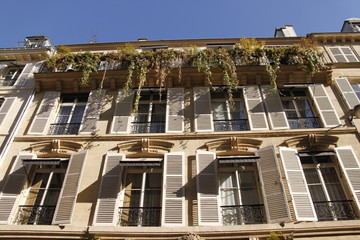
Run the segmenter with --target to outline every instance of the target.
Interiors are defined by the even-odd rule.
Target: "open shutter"
[[[53,111],[55,106],[59,100],[60,96],[60,92],[46,92],[43,98],[35,116],[32,122],[32,124],[28,133],[31,134],[43,134],[46,128],[50,118],[51,114]]]
[[[213,123],[211,107],[211,102],[210,89],[207,87],[195,87],[194,89],[193,87],[194,99],[194,114],[195,128],[195,132],[211,132],[214,130],[213,127]]]
[[[183,152],[179,152],[175,153],[166,153],[164,163],[163,186],[163,190],[162,213],[162,226],[185,226],[185,166],[185,160]]]
[[[324,126],[325,127],[334,127],[339,125],[340,121],[334,108],[327,94],[323,85],[321,84],[313,84],[315,85],[310,85],[308,86],[310,93],[312,96],[319,113]]]
[[[166,132],[172,133],[182,133],[184,130],[184,89],[182,88],[169,88],[167,92],[167,108],[166,113],[167,111],[166,120]]]
[[[121,168],[118,162],[124,159],[124,155],[117,153],[108,153],[106,156],[103,170],[97,203],[95,212],[94,225],[116,225],[118,219],[115,218],[118,216],[118,194],[120,190]]]
[[[79,134],[94,134],[96,131],[96,125],[99,119],[102,104],[105,93],[105,90],[94,90],[90,92],[82,122],[80,129]]]
[[[355,106],[359,104],[360,104],[360,102],[355,92],[352,87],[347,78],[337,78],[336,80],[335,78],[336,85],[344,100],[348,109],[354,109]]]
[[[293,203],[295,212],[296,220],[299,221],[317,221],[317,218],[310,193],[306,182],[304,173],[301,164],[299,157],[297,155],[297,151],[294,149],[283,147],[279,147],[280,154],[283,164],[285,173]]]
[[[29,153],[19,153],[10,172],[10,173],[7,177],[0,196],[0,224],[10,224],[10,216],[13,216],[12,212],[17,202],[18,197],[22,190],[24,186],[25,182],[27,178],[27,174],[25,168],[22,163],[22,159],[30,159],[34,158],[34,155]]]
[[[260,93],[259,87],[255,85],[250,85],[243,88],[243,91],[245,103],[248,115],[250,128],[252,130],[266,130],[268,129],[268,125]]]
[[[359,209],[360,207],[360,168],[358,160],[352,148],[350,146],[348,147],[341,147],[335,148],[340,165],[348,183],[349,183],[350,189],[357,205]]]
[[[258,164],[264,199],[267,218],[267,221],[270,223],[290,220],[290,215],[288,203],[285,195],[282,181],[279,169],[279,167],[274,147],[270,146],[258,150],[257,153],[261,160],[259,164]]]
[[[220,215],[218,191],[217,166],[216,155],[212,152],[198,150],[196,153],[197,180],[197,188],[198,210],[198,220],[200,226],[209,225],[221,225]]]
[[[37,62],[39,63],[33,62],[29,63],[27,63],[19,76],[15,84],[13,85],[18,86],[24,86],[28,80],[29,79],[33,79],[34,77],[33,73],[36,72],[38,72],[40,68],[43,63],[44,62]]]
[[[76,202],[80,179],[82,173],[83,167],[87,154],[87,149],[79,152],[72,154],[69,162],[65,178],[54,215],[53,224],[70,224],[73,212],[74,207]]]
[[[116,100],[114,114],[111,129],[111,133],[128,133],[129,131],[130,123],[134,97],[134,91],[129,90],[129,91],[128,95],[125,95],[125,91],[123,90],[119,90]]]
[[[0,108],[0,128],[3,122],[5,122],[5,118],[8,112],[10,111],[11,107],[15,101],[16,99],[16,97],[6,97]]]
[[[265,86],[261,86],[261,89],[265,104],[267,111],[268,117],[270,121],[271,129],[290,129],[287,119],[285,112],[284,112],[282,103],[279,95],[276,90],[276,93],[274,90],[270,85],[263,85]]]

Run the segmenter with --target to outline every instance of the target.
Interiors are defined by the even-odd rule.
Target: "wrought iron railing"
[[[0,86],[13,86],[15,84],[16,80],[14,79],[9,80],[5,79],[0,79]]]
[[[15,220],[15,223],[21,225],[51,225],[52,220],[54,215],[55,209],[56,206],[26,205],[20,205],[19,208],[18,213]]]
[[[165,131],[165,122],[132,122],[131,129],[131,133],[164,133]]]
[[[352,220],[356,218],[355,212],[351,200],[345,200],[343,201],[332,201],[314,202],[314,205],[318,220],[321,221],[344,220]]]
[[[224,225],[233,225],[254,224],[260,224],[265,222],[265,216],[264,205],[259,204],[257,205],[241,205],[223,206],[221,207],[222,215],[222,220]]]
[[[49,134],[52,135],[63,135],[78,134],[79,129],[81,124],[79,123],[66,124],[60,123],[53,123],[55,124],[51,124],[50,127]]]
[[[319,128],[320,126],[317,117],[314,117],[310,118],[295,118],[297,119],[292,118],[288,118],[288,121],[291,129],[302,129],[315,128]]]
[[[142,207],[144,208],[138,207],[121,207],[123,208],[119,208],[119,222],[118,224],[122,226],[160,226],[160,221],[161,207]]]
[[[241,119],[239,120],[214,120],[214,130],[217,131],[244,131],[249,130],[248,124],[248,120],[246,119]]]

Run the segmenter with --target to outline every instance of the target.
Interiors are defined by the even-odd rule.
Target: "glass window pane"
[[[160,173],[147,173],[146,177],[146,181],[145,188],[148,189],[160,189],[161,187],[161,180],[162,174]]]
[[[141,189],[142,182],[142,178],[143,174],[141,173],[128,173],[126,177],[126,186],[125,184],[126,189]]]
[[[322,187],[321,185],[308,185],[309,189],[312,199],[313,202],[318,202],[327,201]]]
[[[306,180],[308,184],[312,184],[321,183],[316,169],[312,168],[311,169],[307,168],[303,170],[305,171],[304,172]]]
[[[160,207],[161,205],[161,190],[145,190],[145,193],[143,207]]]
[[[56,190],[51,190],[51,189],[47,191],[46,196],[44,200],[44,201],[43,205],[46,206],[56,206],[58,198],[60,193],[60,189]]]
[[[240,187],[241,195],[241,203],[242,205],[246,205],[259,204],[259,197],[257,187],[255,172],[251,171],[241,171],[243,172],[239,172]]]

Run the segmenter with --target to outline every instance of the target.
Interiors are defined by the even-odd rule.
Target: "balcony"
[[[165,122],[132,122],[131,129],[131,133],[164,133],[165,131]]]
[[[356,217],[353,206],[351,200],[345,200],[343,201],[331,201],[315,202],[313,203],[314,205],[318,220],[321,221],[345,220],[352,220],[356,218]]]
[[[161,208],[162,207],[142,207],[144,208],[138,207],[121,207],[123,208],[119,208],[119,220],[118,225],[123,226],[160,226]]]
[[[72,123],[68,124],[60,123],[53,123],[55,124],[51,124],[50,127],[49,134],[52,135],[65,135],[78,134],[79,129],[81,124],[79,123]]]
[[[51,206],[31,205],[20,205],[19,208],[18,213],[15,220],[15,223],[21,225],[51,225],[55,210],[56,206]]]
[[[222,216],[222,220],[224,225],[234,225],[255,224],[260,224],[265,223],[265,214],[264,205],[244,205],[222,206],[221,208]]]
[[[13,79],[7,80],[6,78],[4,79],[0,79],[0,86],[13,86],[15,84],[16,80],[17,79]]]
[[[306,118],[288,118],[288,124],[289,122],[290,129],[302,129],[319,128],[320,126],[317,117],[311,117],[313,118],[308,117]]]
[[[242,119],[238,120],[214,120],[214,131],[220,132],[225,131],[244,131],[249,130],[248,124],[248,120],[246,119]]]

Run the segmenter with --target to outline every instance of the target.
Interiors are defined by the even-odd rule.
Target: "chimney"
[[[360,18],[351,18],[344,20],[343,26],[341,30],[341,32],[360,32]]]
[[[278,28],[276,26],[275,31],[274,37],[297,37],[297,35],[293,27],[293,25],[285,25],[284,27]]]

